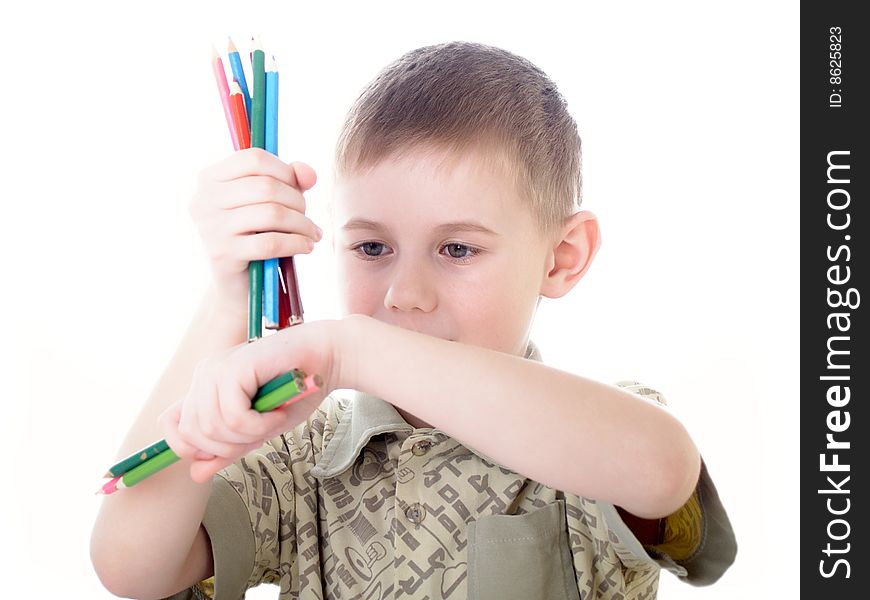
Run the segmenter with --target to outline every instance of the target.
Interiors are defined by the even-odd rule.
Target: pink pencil
[[[95,495],[103,494],[104,495],[108,495],[114,493],[118,488],[118,484],[121,479],[121,475],[113,478],[107,482],[97,491]]]
[[[216,82],[232,141],[234,150],[239,150],[239,142],[237,133],[233,124],[232,113],[230,103],[228,83],[222,61],[217,51],[214,47],[212,47],[213,53],[212,64]]]

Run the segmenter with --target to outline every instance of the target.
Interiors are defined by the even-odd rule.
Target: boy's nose
[[[418,264],[405,264],[397,267],[389,283],[384,300],[384,307],[389,310],[411,311],[417,309],[425,312],[431,312],[437,305],[437,291],[431,278],[423,267]]]

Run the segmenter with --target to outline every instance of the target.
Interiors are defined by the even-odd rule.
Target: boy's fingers
[[[235,242],[237,250],[236,256],[250,257],[247,260],[263,260],[278,257],[288,257],[312,252],[313,248],[310,244],[311,240],[303,235],[267,232],[254,235],[239,236]]]
[[[262,203],[241,207],[224,213],[216,223],[229,235],[250,234],[266,232],[274,232],[303,235],[317,242],[320,238],[316,224],[305,215],[275,203]]]
[[[278,412],[259,413],[251,409],[251,399],[240,389],[239,393],[230,398],[228,394],[222,394],[220,400],[220,408],[222,417],[227,426],[235,431],[244,431],[246,435],[261,440],[265,439],[270,431],[281,427],[286,421],[286,416]]]
[[[276,427],[265,434],[265,439],[271,439],[283,434],[292,429],[299,423],[305,421],[308,417],[320,404],[325,396],[320,391],[298,400],[291,400],[273,410],[271,414],[277,413],[283,415],[283,420],[276,421]]]
[[[188,458],[195,459],[197,451],[203,452],[218,458],[222,458],[233,459],[236,455],[240,444],[229,442],[220,442],[209,439],[203,436],[194,436],[188,444],[194,446],[194,451],[186,454]]]
[[[254,175],[263,175],[272,177],[302,191],[309,189],[316,183],[316,175],[313,169],[305,163],[297,162],[287,165],[276,156],[262,149],[256,148],[251,148],[235,152],[227,158],[201,171],[201,181],[226,181]]]
[[[230,465],[238,459],[218,457],[214,457],[211,459],[197,460],[192,463],[190,469],[191,478],[198,483],[203,483],[207,481],[218,472]],[[244,456],[263,446],[264,442],[260,441],[255,443],[244,445],[239,452],[239,457]]]
[[[198,450],[217,457],[231,458],[237,454],[239,445],[251,443],[255,437],[248,435],[244,435],[226,430],[218,414],[216,419],[212,416],[207,416],[200,413],[179,424],[178,435],[182,441]],[[189,458],[196,458],[196,451],[187,454]]]
[[[199,460],[200,456],[205,457],[214,457],[214,454],[201,450],[194,445],[183,440],[177,435],[169,434],[164,437],[168,445],[180,458],[194,460]]]
[[[214,193],[209,194],[206,201],[218,208],[227,210],[252,205],[273,203],[304,214],[306,210],[306,201],[301,192],[285,182],[270,176],[260,175],[254,175],[243,179],[236,179],[213,187]]]
[[[160,415],[159,420],[166,441],[170,448],[181,458],[193,458],[200,450],[194,446],[182,440],[179,434],[178,427],[180,416],[180,406],[176,403],[169,407]]]
[[[217,457],[211,460],[199,460],[192,463],[190,467],[190,475],[192,480],[198,483],[205,483],[221,470],[232,464],[234,459]]]
[[[289,184],[291,180],[290,175],[291,170],[288,164],[283,162],[276,156],[260,148],[251,148],[237,151],[213,165],[202,170],[200,176],[203,181],[228,181],[242,177],[254,175],[267,175]]]
[[[302,192],[304,192],[311,188],[315,185],[317,180],[316,173],[312,167],[302,162],[297,161],[290,164],[294,176],[295,184],[290,184]]]
[[[170,448],[181,458],[194,459],[198,453],[203,452],[194,446],[181,440],[179,436],[172,434],[166,434],[165,439]]]

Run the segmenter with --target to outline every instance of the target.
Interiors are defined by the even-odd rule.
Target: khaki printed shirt
[[[663,522],[664,544],[644,549],[611,505],[551,489],[501,466],[435,428],[412,428],[387,401],[357,391],[348,398],[330,394],[305,422],[216,474],[203,522],[212,542],[215,576],[171,598],[243,599],[245,590],[264,582],[280,585],[280,598],[385,600],[486,599],[655,599],[661,567],[696,585],[712,583],[730,566],[736,551],[733,532],[705,467],[694,495],[683,509]],[[665,400],[655,391],[636,382],[624,381],[616,385],[661,403]],[[530,342],[525,358],[541,361],[537,348]]]

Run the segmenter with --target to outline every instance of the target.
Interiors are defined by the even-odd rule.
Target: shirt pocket
[[[494,515],[482,517],[470,523],[468,533],[468,599],[473,600],[499,599],[579,600],[571,550],[568,542],[564,500],[559,499],[530,513],[519,515]]]

